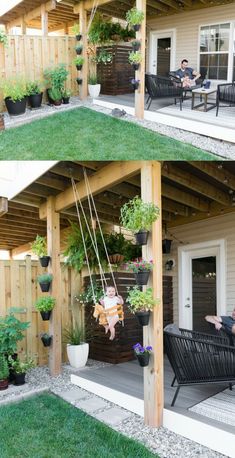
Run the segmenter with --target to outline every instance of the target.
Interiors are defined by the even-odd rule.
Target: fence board
[[[13,77],[22,77],[27,80],[34,80],[43,81],[43,73],[46,68],[55,66],[61,63],[66,64],[69,74],[66,87],[74,93],[78,93],[78,87],[75,80],[76,76],[76,68],[71,61],[76,57],[75,48],[76,42],[75,37],[70,36],[46,37],[25,35],[23,36],[8,36],[8,46],[4,47],[0,42],[0,82],[5,79]],[[0,99],[0,110],[6,109],[1,94]]]

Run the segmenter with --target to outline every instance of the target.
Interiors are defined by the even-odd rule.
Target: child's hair
[[[114,288],[114,289],[116,293],[116,289],[114,285],[110,284],[109,284],[105,286],[105,292],[107,292],[107,289],[110,288]]]

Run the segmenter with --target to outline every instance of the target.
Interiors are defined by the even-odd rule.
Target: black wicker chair
[[[217,107],[216,112],[216,116],[218,116],[219,106],[220,108],[220,103],[223,103],[223,107],[224,106],[228,107],[235,106],[235,82],[231,83],[219,84],[217,88],[217,92],[216,107]]]
[[[232,386],[235,382],[235,347],[229,345],[227,336],[217,336],[188,330],[180,329],[181,334],[175,334],[166,330],[164,332],[164,344],[166,353],[175,375],[171,386],[174,386],[175,380],[178,383],[176,391],[170,406],[174,406],[179,390],[183,386],[187,386],[200,384],[223,383],[228,383],[232,391]]]
[[[153,100],[161,98],[173,98],[176,104],[177,99],[179,99],[180,105],[180,110],[182,110],[182,104],[183,90],[181,81],[176,81],[171,78],[154,75],[150,74],[145,74],[145,84],[148,96],[147,102],[147,109],[148,111]]]

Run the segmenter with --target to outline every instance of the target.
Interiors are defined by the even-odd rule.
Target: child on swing
[[[123,298],[119,295],[117,295],[115,287],[111,286],[106,286],[105,291],[105,296],[100,300],[100,304],[103,305],[104,309],[107,310],[119,304],[123,305],[124,303]],[[112,340],[115,338],[115,326],[116,324],[119,320],[118,314],[115,314],[115,315],[107,317],[108,324],[104,326],[106,335],[110,330],[110,335],[109,339]]]

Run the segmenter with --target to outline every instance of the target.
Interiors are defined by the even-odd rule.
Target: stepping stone
[[[77,388],[69,390],[67,390],[59,393],[57,394],[66,401],[72,403],[84,398],[87,394],[83,391]]]
[[[93,397],[86,400],[84,400],[80,402],[75,406],[78,408],[80,408],[88,413],[91,413],[99,409],[104,409],[108,407],[108,403],[101,399],[97,397]]]
[[[113,407],[103,412],[96,414],[95,417],[99,420],[108,424],[112,426],[120,424],[120,423],[126,419],[131,416],[131,412],[126,411],[118,407]]]

